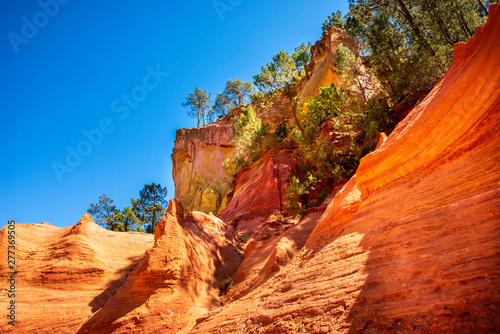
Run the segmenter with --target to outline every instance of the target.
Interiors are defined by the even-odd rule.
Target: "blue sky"
[[[189,118],[181,104],[189,93],[197,86],[215,95],[221,91],[228,79],[252,80],[252,76],[280,50],[291,51],[303,42],[315,41],[321,37],[321,25],[327,16],[338,9],[347,12],[347,1],[283,1],[215,0],[182,2],[165,0],[123,1],[110,0],[105,2],[68,0],[17,1],[8,0],[0,2],[0,109],[1,113],[0,132],[2,162],[0,166],[0,227],[13,218],[19,223],[35,223],[48,222],[58,226],[74,225],[101,193],[107,193],[119,208],[129,205],[131,196],[137,198],[144,184],[154,182],[168,187],[168,199],[174,196],[171,156],[176,129],[196,126],[196,120]]]

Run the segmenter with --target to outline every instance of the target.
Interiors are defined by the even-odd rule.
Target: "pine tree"
[[[160,184],[150,183],[152,184],[146,184],[140,192],[140,196],[138,200],[132,199],[132,205],[137,217],[139,218],[141,222],[147,225],[147,233],[154,233],[157,224],[161,218],[165,213],[167,202],[166,198],[167,194],[167,187],[162,188]]]
[[[99,197],[99,201],[97,204],[91,203],[90,208],[86,211],[94,218],[95,222],[111,230],[114,230],[114,217],[116,210],[116,206],[112,205],[113,201],[109,196],[104,193]]]
[[[211,94],[204,90],[199,89],[201,88],[196,87],[194,92],[191,93],[186,97],[186,101],[182,103],[182,106],[186,108],[191,108],[188,112],[188,116],[198,119],[197,127],[201,126],[200,125],[200,120],[202,120],[204,127],[205,123],[205,117],[210,108],[211,98]]]
[[[135,210],[129,206],[121,210],[117,210],[114,214],[114,220],[113,229],[116,231],[121,231],[126,232],[134,230],[138,231],[142,229],[139,218],[138,220]]]
[[[256,91],[251,82],[243,82],[239,79],[233,80],[228,80],[222,93],[217,94],[214,104],[212,108],[215,116],[223,116],[227,115],[228,111],[233,108],[242,106],[244,104],[248,104],[250,100],[250,96]]]

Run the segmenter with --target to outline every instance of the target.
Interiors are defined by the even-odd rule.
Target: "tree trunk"
[[[356,73],[355,75],[356,79],[361,90],[365,103],[366,105],[367,101],[364,89],[360,80],[359,79],[358,75]]]
[[[477,0],[484,11],[485,11],[486,15],[490,14],[489,13],[488,10],[484,5],[481,0]]]
[[[458,13],[459,20],[461,23],[462,28],[466,34],[467,38],[471,38],[473,35],[473,34],[468,26],[466,21],[464,17],[463,18],[463,13],[459,7],[457,11]]]
[[[292,100],[290,100],[290,103],[292,108],[292,112],[296,123],[298,128],[301,132],[302,133],[304,133],[304,129],[303,129],[297,116],[297,111],[298,107],[297,103]]]
[[[455,43],[453,41],[448,31],[444,25],[439,15],[434,8],[432,8],[432,12],[444,37],[445,37],[445,40],[453,47]]]
[[[435,53],[431,46],[427,41],[417,25],[416,25],[412,16],[405,5],[402,0],[394,0],[398,4],[402,11],[403,15],[409,24],[413,31],[420,41],[420,42],[425,49],[427,49],[431,56],[435,56]]]

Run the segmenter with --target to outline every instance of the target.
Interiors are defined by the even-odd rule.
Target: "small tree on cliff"
[[[146,232],[150,233],[154,233],[157,224],[161,218],[165,213],[167,203],[166,199],[167,193],[167,187],[162,188],[160,184],[151,183],[150,185],[146,184],[140,192],[140,197],[137,201],[132,197],[132,205],[137,216],[147,227]]]
[[[255,92],[255,88],[253,87],[251,81],[243,82],[239,79],[233,80],[228,80],[222,93],[217,94],[215,102],[213,108],[215,115],[225,116],[230,109],[234,107],[238,107],[249,102],[250,96]]]
[[[111,230],[114,230],[114,217],[116,210],[116,206],[112,205],[113,201],[109,196],[104,193],[99,197],[99,201],[97,204],[91,203],[90,208],[86,211],[94,218],[95,222]]]
[[[332,13],[332,15],[329,15],[327,19],[325,21],[322,26],[323,31],[328,31],[330,27],[335,25],[339,25],[343,28],[345,27],[346,23],[344,19],[342,17],[342,13],[340,10],[336,10],[338,11]]]
[[[262,66],[261,71],[259,74],[254,75],[254,84],[263,94],[270,93],[277,89],[284,89],[294,81],[296,81],[298,77],[298,69],[293,57],[286,52],[282,50],[279,53],[274,55],[272,62]]]
[[[182,103],[182,106],[186,108],[191,108],[188,112],[188,116],[195,118],[197,117],[198,121],[197,125],[199,128],[201,118],[205,126],[205,118],[210,108],[211,98],[211,94],[204,90],[199,89],[201,88],[196,87],[194,92],[190,93],[186,98],[186,101]]]
[[[236,173],[240,168],[254,162],[260,158],[264,149],[263,144],[264,137],[268,135],[268,128],[262,124],[261,119],[257,116],[250,104],[241,114],[240,116],[234,116],[233,114],[232,122],[235,129],[235,134],[232,140],[238,150],[238,151],[233,160],[227,158],[222,167],[232,173]]]

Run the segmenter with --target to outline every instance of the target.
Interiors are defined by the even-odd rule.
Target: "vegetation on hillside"
[[[357,38],[361,43],[363,54],[369,55],[372,68],[384,84],[388,93],[394,101],[399,101],[408,95],[423,90],[429,90],[447,70],[453,58],[453,47],[455,43],[463,42],[474,36],[475,29],[486,22],[489,1],[475,0],[349,0],[350,10],[341,23],[353,37]]]
[[[333,185],[348,180],[358,167],[360,159],[374,148],[380,132],[391,132],[397,121],[396,109],[398,105],[418,103],[418,98],[430,90],[450,66],[453,55],[453,45],[458,42],[465,41],[474,35],[475,29],[486,22],[489,1],[477,0],[349,0],[350,10],[344,17],[339,10],[328,16],[321,28],[326,32],[333,25],[344,28],[362,44],[359,56],[343,44],[339,45],[334,63],[337,73],[342,79],[344,89],[333,84],[320,88],[318,96],[309,98],[304,105],[299,104],[298,95],[305,80],[305,66],[310,60],[310,43],[301,45],[291,55],[283,50],[273,56],[272,61],[261,67],[261,71],[254,76],[254,84],[258,91],[251,96],[251,105],[247,106],[253,87],[247,82],[244,97],[237,102],[220,93],[212,109],[225,116],[229,111],[228,106],[246,108],[231,116],[236,132],[233,140],[239,152],[233,160],[226,160],[222,166],[235,175],[240,168],[257,161],[265,150],[283,147],[294,147],[294,155],[300,175],[290,175],[286,200],[288,212],[299,213],[310,207],[316,205],[329,193]],[[257,115],[272,110],[286,116],[287,121],[277,127],[262,123]],[[328,141],[322,133],[322,128],[334,132],[339,141]],[[369,93],[368,81],[377,81],[377,94]]]

